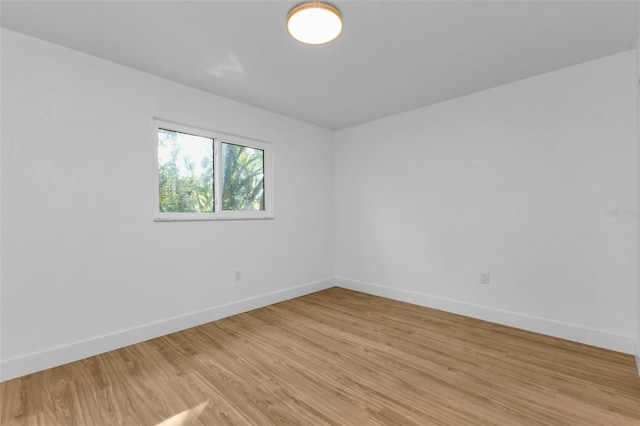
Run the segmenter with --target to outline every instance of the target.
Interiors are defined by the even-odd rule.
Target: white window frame
[[[180,221],[247,220],[274,219],[273,155],[270,142],[255,139],[219,131],[205,129],[160,119],[154,117],[153,135],[155,159],[154,185],[155,221],[159,222]],[[262,150],[264,154],[264,202],[265,210],[257,211],[221,210],[210,213],[190,213],[160,212],[158,152],[158,133],[160,129],[175,131],[213,139],[214,143],[214,209],[221,208],[222,204],[222,171],[221,156],[222,143],[228,143]]]

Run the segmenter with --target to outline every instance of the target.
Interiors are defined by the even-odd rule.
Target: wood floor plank
[[[640,425],[640,382],[632,356],[339,288],[332,288],[38,373],[0,383],[0,425],[97,425],[266,425],[271,424],[316,425]]]

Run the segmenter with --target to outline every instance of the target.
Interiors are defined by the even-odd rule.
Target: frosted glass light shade
[[[339,11],[334,7],[325,3],[315,2],[309,2],[294,7],[289,13],[287,20],[287,30],[291,36],[302,43],[316,45],[328,43],[338,37],[342,30],[342,17]]]

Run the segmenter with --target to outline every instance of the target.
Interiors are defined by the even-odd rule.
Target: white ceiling
[[[338,41],[322,46],[307,46],[290,39],[285,28],[286,14],[298,1],[5,1],[0,2],[1,26],[229,98],[331,129],[340,129],[633,48],[638,32],[638,1],[332,1],[344,15],[344,30]]]

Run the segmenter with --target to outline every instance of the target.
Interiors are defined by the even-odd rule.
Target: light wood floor
[[[632,356],[583,345],[343,289],[335,288],[267,307],[0,384],[1,425],[210,425],[329,424],[352,425],[432,424],[467,425],[640,425],[640,382]]]

